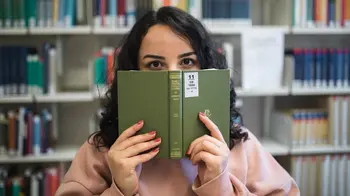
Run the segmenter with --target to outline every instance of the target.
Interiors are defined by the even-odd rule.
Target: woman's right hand
[[[108,163],[112,173],[113,178],[115,183],[122,193],[126,196],[133,195],[137,192],[138,188],[138,180],[140,172],[140,164],[148,161],[157,155],[159,151],[159,147],[158,147],[161,142],[160,138],[154,139],[156,135],[155,131],[143,134],[135,135],[135,133],[141,129],[143,125],[144,121],[139,121],[138,123],[130,127],[121,134],[109,150],[108,155]],[[150,152],[145,153],[143,151],[148,151]],[[155,150],[149,151],[154,148]]]

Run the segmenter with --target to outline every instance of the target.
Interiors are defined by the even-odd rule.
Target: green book
[[[144,120],[144,127],[136,134],[141,134],[149,132],[153,130],[157,131],[157,137],[161,137],[160,151],[156,157],[163,158],[178,159],[186,156],[186,152],[191,143],[197,138],[205,134],[211,135],[209,131],[199,119],[199,112],[205,113],[219,128],[226,142],[229,142],[230,103],[229,82],[230,74],[228,69],[221,70],[205,69],[207,70],[185,71],[117,71],[118,89],[118,121],[119,125],[118,130],[120,134],[129,127],[136,123],[140,120]]]

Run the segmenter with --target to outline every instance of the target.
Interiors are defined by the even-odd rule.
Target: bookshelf
[[[342,146],[337,146],[329,144],[307,145],[298,147],[290,145],[277,137],[277,131],[283,133],[280,137],[291,140],[290,127],[285,126],[278,130],[272,130],[271,121],[277,120],[270,116],[278,109],[275,102],[284,102],[285,109],[303,108],[314,103],[306,101],[311,97],[326,97],[337,96],[346,97],[350,95],[350,87],[341,87],[337,86],[327,87],[304,87],[292,86],[296,76],[293,69],[294,63],[288,63],[286,59],[295,61],[293,49],[298,48],[309,48],[313,49],[324,48],[331,49],[350,48],[350,27],[345,20],[343,25],[327,26],[324,18],[320,19],[322,25],[317,25],[314,20],[293,14],[292,0],[269,0],[255,1],[251,0],[249,17],[235,22],[212,19],[207,13],[201,16],[196,15],[203,23],[216,40],[223,43],[233,43],[233,59],[234,69],[238,71],[234,75],[237,97],[236,107],[241,111],[245,119],[246,126],[257,136],[265,150],[276,157],[288,159],[289,164],[294,157],[308,157],[328,155],[350,154],[350,144]],[[59,25],[45,25],[30,27],[12,27],[0,28],[0,45],[28,45],[42,49],[42,42],[48,42],[54,45],[54,49],[57,69],[56,88],[53,93],[14,95],[0,95],[0,111],[14,110],[24,105],[29,105],[35,102],[41,107],[56,108],[52,113],[55,118],[55,127],[60,136],[58,137],[57,146],[52,154],[45,155],[12,157],[0,154],[0,165],[5,164],[13,165],[27,163],[42,164],[68,162],[72,161],[76,152],[81,144],[86,140],[89,134],[97,129],[95,115],[104,96],[105,88],[95,89],[93,72],[96,58],[95,54],[106,48],[114,48],[125,34],[131,29],[129,24],[113,25],[109,20],[104,24],[97,22],[101,20],[101,15],[94,15],[93,0],[89,0],[84,3],[81,17],[72,22],[64,22],[65,19],[56,21]],[[242,87],[242,44],[241,40],[243,33],[255,30],[268,32],[279,31],[284,34],[284,49],[293,51],[288,54],[284,54],[284,61],[279,67],[283,67],[283,71],[289,70],[292,74],[283,76],[283,80],[288,76],[288,81],[282,81],[278,88],[270,88],[268,83],[266,88],[258,88],[246,89]],[[295,171],[286,164],[284,166],[293,176]],[[258,72],[263,70],[267,66],[262,64]],[[323,101],[324,108],[328,101]],[[343,20],[337,17],[333,20]],[[303,0],[294,0],[298,2],[303,2]],[[265,77],[274,77],[269,74]]]

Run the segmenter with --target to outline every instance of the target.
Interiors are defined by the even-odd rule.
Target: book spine
[[[169,126],[170,152],[170,158],[172,159],[181,158],[184,153],[183,154],[182,143],[182,110],[182,76],[181,72],[175,71],[169,73],[169,83],[170,87],[169,94],[170,92],[169,99],[170,97],[169,105],[169,109],[170,113],[169,116],[169,120],[170,128]]]

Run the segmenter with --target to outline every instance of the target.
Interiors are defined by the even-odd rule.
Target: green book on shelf
[[[157,156],[159,158],[165,158],[176,159],[184,157],[189,146],[195,139],[205,134],[210,134],[209,131],[199,119],[199,112],[206,113],[209,118],[216,124],[221,131],[224,138],[227,143],[229,142],[229,130],[230,114],[229,110],[230,102],[229,79],[230,75],[229,70],[221,70],[205,69],[207,70],[185,71],[117,71],[118,93],[118,130],[120,134],[132,125],[140,120],[144,120],[144,126],[137,134],[147,133],[153,130],[157,131],[157,137],[161,137],[160,151]]]

